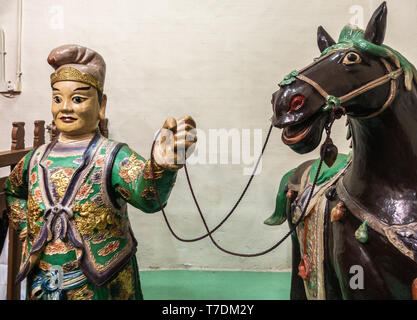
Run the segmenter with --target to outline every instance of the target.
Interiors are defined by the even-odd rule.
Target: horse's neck
[[[411,92],[401,92],[392,105],[380,115],[372,119],[364,120],[349,119],[352,127],[353,147],[353,161],[344,179],[344,184],[347,190],[356,201],[368,211],[384,222],[391,224],[403,224],[417,221],[417,93],[415,87]]]

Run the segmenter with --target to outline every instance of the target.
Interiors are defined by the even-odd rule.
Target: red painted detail
[[[412,284],[412,298],[413,300],[417,300],[417,278],[415,279],[414,280]]]
[[[302,95],[296,95],[291,99],[290,106],[288,113],[295,111],[299,109],[304,105],[306,98]]]
[[[311,271],[311,265],[306,254],[304,254],[298,267],[298,271],[299,270],[298,274],[304,281],[308,281],[310,279]]]

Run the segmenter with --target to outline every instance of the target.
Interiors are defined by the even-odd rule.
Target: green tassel
[[[325,112],[332,110],[332,106],[337,107],[341,105],[341,101],[336,97],[331,95],[326,99],[326,105],[321,109]]]
[[[362,243],[366,243],[368,240],[368,234],[367,227],[368,225],[366,221],[364,221],[361,225],[356,231],[355,233],[355,237],[358,241]]]

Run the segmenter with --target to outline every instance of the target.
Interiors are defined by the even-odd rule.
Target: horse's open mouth
[[[310,132],[319,117],[319,115],[317,114],[299,123],[293,125],[289,125],[284,128],[282,132],[282,138],[283,142],[287,145],[292,145],[297,143],[304,139]]]

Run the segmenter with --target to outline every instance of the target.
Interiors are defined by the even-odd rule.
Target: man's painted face
[[[94,132],[97,128],[100,117],[100,113],[104,113],[104,106],[100,106],[98,98],[97,90],[93,87],[85,83],[73,81],[58,81],[52,87],[52,113],[55,124],[58,130],[68,136],[76,136]]]

